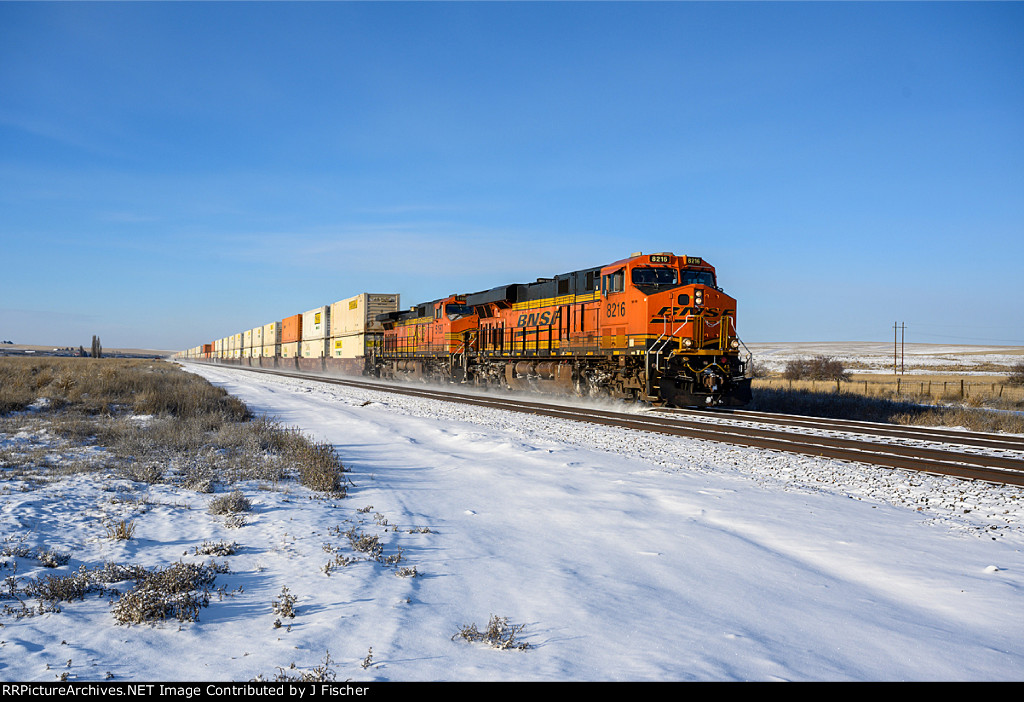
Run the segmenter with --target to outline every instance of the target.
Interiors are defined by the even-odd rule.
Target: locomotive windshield
[[[715,287],[715,278],[713,273],[709,271],[689,270],[683,270],[681,285],[701,284],[713,287]]]
[[[634,268],[632,271],[632,281],[634,285],[641,286],[674,286],[678,284],[677,270],[672,268]]]

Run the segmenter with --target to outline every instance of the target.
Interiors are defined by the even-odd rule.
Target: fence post
[[[964,379],[960,379],[960,396],[962,400],[965,396],[965,390]]]

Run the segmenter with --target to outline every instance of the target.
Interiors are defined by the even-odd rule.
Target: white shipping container
[[[320,358],[325,356],[329,340],[325,339],[316,339],[301,342],[301,354],[303,358]]]
[[[376,321],[376,315],[399,310],[400,294],[379,294],[364,293],[336,302],[331,305],[331,318],[330,337],[339,338],[354,334],[383,331],[382,325]]]
[[[262,342],[264,346],[273,345],[279,345],[281,342],[281,327],[280,322],[272,322],[263,326],[263,337]],[[277,354],[269,354],[273,356]]]
[[[243,349],[251,349],[253,345],[253,330],[249,329],[251,330],[246,330],[243,334]]]
[[[261,326],[251,330],[253,342],[251,357],[254,358],[260,358],[263,354],[263,327]]]
[[[330,357],[335,358],[358,358],[368,355],[375,346],[379,346],[381,338],[380,334],[351,334],[330,339]]]
[[[331,311],[331,306],[325,305],[303,313],[302,326],[302,341],[322,340],[328,337],[329,333],[329,322]]]
[[[281,355],[280,354],[280,344],[265,344],[262,348],[262,353],[261,357],[265,357],[269,358]]]
[[[300,351],[300,342],[293,342],[280,345],[280,356],[283,358],[297,358]]]

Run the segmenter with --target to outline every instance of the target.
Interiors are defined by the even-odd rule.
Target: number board
[[[699,257],[694,257],[686,256],[686,265],[703,265],[703,260]]]
[[[650,255],[649,259],[651,263],[670,263],[671,257],[663,255]]]

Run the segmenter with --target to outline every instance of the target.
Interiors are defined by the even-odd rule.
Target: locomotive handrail
[[[659,370],[661,353],[665,346],[683,327],[687,322],[685,319],[673,332],[671,335],[667,335],[668,322],[666,318],[665,323],[665,330],[645,352],[645,391],[647,396],[650,397],[651,387],[651,376],[650,357],[653,350],[657,347],[656,355],[655,368]],[[660,348],[657,346],[664,339]]]

